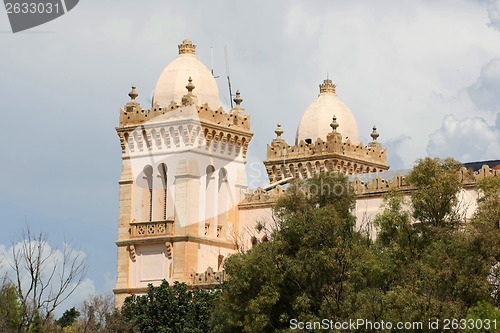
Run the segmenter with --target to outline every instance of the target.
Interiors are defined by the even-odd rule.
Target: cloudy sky
[[[228,45],[232,87],[240,90],[244,101],[242,105],[251,115],[254,136],[249,150],[248,161],[258,163],[265,158],[266,146],[275,136],[276,122],[282,122],[285,139],[293,143],[300,117],[319,92],[318,85],[327,75],[337,84],[337,94],[352,111],[357,119],[361,140],[366,144],[373,125],[377,125],[381,143],[387,147],[392,170],[410,167],[416,158],[426,156],[453,157],[463,162],[500,158],[500,1],[445,0],[425,1],[209,1],[82,1],[72,11],[56,20],[25,32],[12,35],[5,10],[0,8],[0,78],[2,158],[0,168],[0,216],[2,225],[0,252],[9,250],[16,234],[27,220],[34,230],[48,232],[53,247],[61,247],[64,239],[86,253],[90,267],[87,281],[77,296],[82,297],[89,292],[109,292],[115,284],[118,198],[118,180],[121,172],[120,145],[114,127],[118,125],[119,109],[127,102],[131,84],[136,83],[141,105],[148,107],[161,70],[177,56],[177,44],[187,37],[197,44],[198,58],[210,68],[210,48],[214,49],[214,68],[223,104],[229,104],[225,75],[224,46]],[[261,185],[263,176],[252,170],[249,181],[252,188]]]

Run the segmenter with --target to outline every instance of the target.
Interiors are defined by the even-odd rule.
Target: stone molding
[[[217,284],[221,284],[222,282],[226,281],[228,277],[224,270],[220,272],[215,272],[210,266],[206,271],[202,273],[198,273],[192,270],[190,277],[192,285],[197,286],[213,286]]]
[[[219,239],[203,237],[187,235],[171,236],[155,236],[124,239],[120,239],[114,243],[118,246],[124,246],[144,244],[163,243],[169,242],[173,243],[180,242],[191,242],[195,243],[208,245],[230,249],[235,250],[237,249],[236,245],[232,242],[226,241]]]
[[[272,183],[291,176],[298,178],[306,179],[323,172],[337,172],[347,174],[353,174],[385,171],[389,169],[387,163],[386,148],[382,148],[382,145],[375,140],[365,147],[360,141],[357,145],[352,144],[350,140],[342,140],[342,135],[334,130],[327,137],[327,142],[319,138],[313,143],[308,143],[302,140],[296,145],[291,146],[288,142],[281,138],[282,131],[279,124],[277,136],[267,148],[267,160],[263,162],[266,167],[271,184]]]
[[[391,179],[384,179],[379,176],[368,182],[363,182],[360,178],[356,178],[352,183],[355,193],[357,197],[368,196],[374,195],[378,196],[388,192],[395,188],[405,191],[411,191],[415,189],[407,184],[403,175],[399,174]],[[273,205],[278,200],[280,196],[284,195],[285,191],[281,186],[277,186],[273,189],[267,192],[261,188],[248,192],[244,200],[240,203],[239,208],[244,210],[246,206],[257,205]],[[457,174],[462,184],[467,187],[473,187],[479,181],[487,177],[496,177],[500,176],[500,170],[491,169],[488,165],[483,165],[481,169],[471,174],[464,166]]]

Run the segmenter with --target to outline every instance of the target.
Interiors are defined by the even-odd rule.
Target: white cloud
[[[497,30],[500,30],[500,0],[495,0],[497,1],[492,1],[487,4],[487,10],[490,21],[489,26]]]
[[[466,118],[461,120],[456,119],[453,115],[445,116],[441,127],[430,135],[427,150],[428,155],[432,157],[453,157],[461,162],[478,161],[499,158],[498,154],[500,151],[500,129],[490,125],[481,117]]]
[[[402,154],[403,150],[411,139],[410,137],[405,135],[401,135],[401,136],[394,138],[389,139],[384,142],[384,145],[387,149],[387,161],[390,166],[390,170],[399,170],[404,169],[409,167],[409,163],[404,161]]]
[[[467,89],[469,95],[471,99],[479,109],[491,111],[496,111],[500,110],[500,58],[494,58],[486,65],[481,70],[480,75],[474,84]]]

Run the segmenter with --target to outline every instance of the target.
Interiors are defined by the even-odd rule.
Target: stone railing
[[[219,284],[225,281],[228,277],[225,272],[225,271],[218,272],[214,272],[214,271],[210,266],[206,271],[202,273],[198,273],[193,271],[190,275],[190,277],[192,285],[214,285]]]
[[[359,178],[356,178],[351,182],[356,195],[379,194],[390,191],[394,188],[411,191],[413,189],[405,180],[405,176],[398,174],[391,179],[385,179],[378,175],[369,181],[363,181]],[[242,208],[245,204],[264,203],[275,203],[279,197],[285,194],[285,190],[280,186],[277,186],[269,190],[259,188],[255,190],[249,190],[244,199],[240,204]],[[460,179],[461,183],[467,186],[474,186],[476,182],[488,177],[500,176],[500,169],[492,169],[487,165],[483,165],[481,169],[475,172],[471,173],[463,166],[456,176]]]
[[[173,111],[186,112],[185,107],[192,105],[200,121],[205,121],[216,124],[225,128],[231,127],[246,131],[250,131],[250,115],[244,114],[244,110],[239,106],[226,113],[221,106],[216,110],[211,109],[208,104],[198,105],[194,104],[184,105],[173,102],[169,106],[162,107],[156,103],[152,107],[151,109],[143,109],[139,103],[134,100],[126,104],[124,108],[121,109],[120,118],[120,126],[135,125],[142,124],[161,115],[167,115]]]
[[[168,220],[159,221],[141,222],[131,222],[129,231],[131,237],[141,237],[164,236],[168,236],[173,235],[173,224],[174,222],[172,218]]]
[[[368,182],[364,182],[357,178],[353,181],[353,186],[356,193],[358,195],[373,193],[387,192],[394,188],[405,190],[412,190],[412,187],[406,183],[404,176],[399,174],[392,179],[383,179],[379,176],[377,176],[372,180]],[[463,185],[473,185],[484,178],[489,177],[500,176],[500,170],[491,169],[488,165],[483,165],[481,169],[475,172],[471,173],[463,166],[457,175]]]

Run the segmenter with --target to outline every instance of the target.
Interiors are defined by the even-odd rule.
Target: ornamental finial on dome
[[[188,94],[192,95],[192,91],[193,91],[195,87],[193,83],[191,82],[193,81],[191,77],[189,77],[188,80],[188,84],[186,86],[187,91],[188,89]]]
[[[276,134],[278,139],[281,139],[281,135],[283,134],[283,130],[282,130],[280,122],[278,122],[277,127],[277,129],[275,131]]]
[[[131,102],[135,103],[135,99],[138,97],[138,93],[137,93],[135,84],[133,85],[132,86],[132,91],[128,94],[131,99]]]
[[[373,142],[377,142],[377,138],[379,137],[379,133],[375,130],[377,129],[375,125],[373,127],[373,132],[372,130],[371,136],[373,140]]]
[[[240,95],[239,89],[238,91],[237,89],[236,95],[237,96],[233,99],[236,104],[236,108],[240,108],[240,105],[243,100]]]
[[[185,39],[182,44],[178,45],[179,50],[179,54],[195,54],[196,45],[193,44],[191,40],[187,39]]]
[[[337,128],[339,127],[339,124],[338,124],[336,116],[334,115],[332,119],[333,119],[332,123],[330,124],[331,128],[332,126],[333,132],[337,132]]]
[[[184,106],[190,105],[196,102],[196,97],[193,93],[193,91],[195,87],[193,83],[191,82],[193,81],[191,77],[189,77],[188,82],[188,83],[186,86],[187,91],[188,89],[188,93],[182,97],[181,102]]]
[[[337,85],[332,83],[332,80],[328,79],[325,79],[323,83],[319,85],[320,89],[320,94],[323,93],[335,93],[336,86]]]

